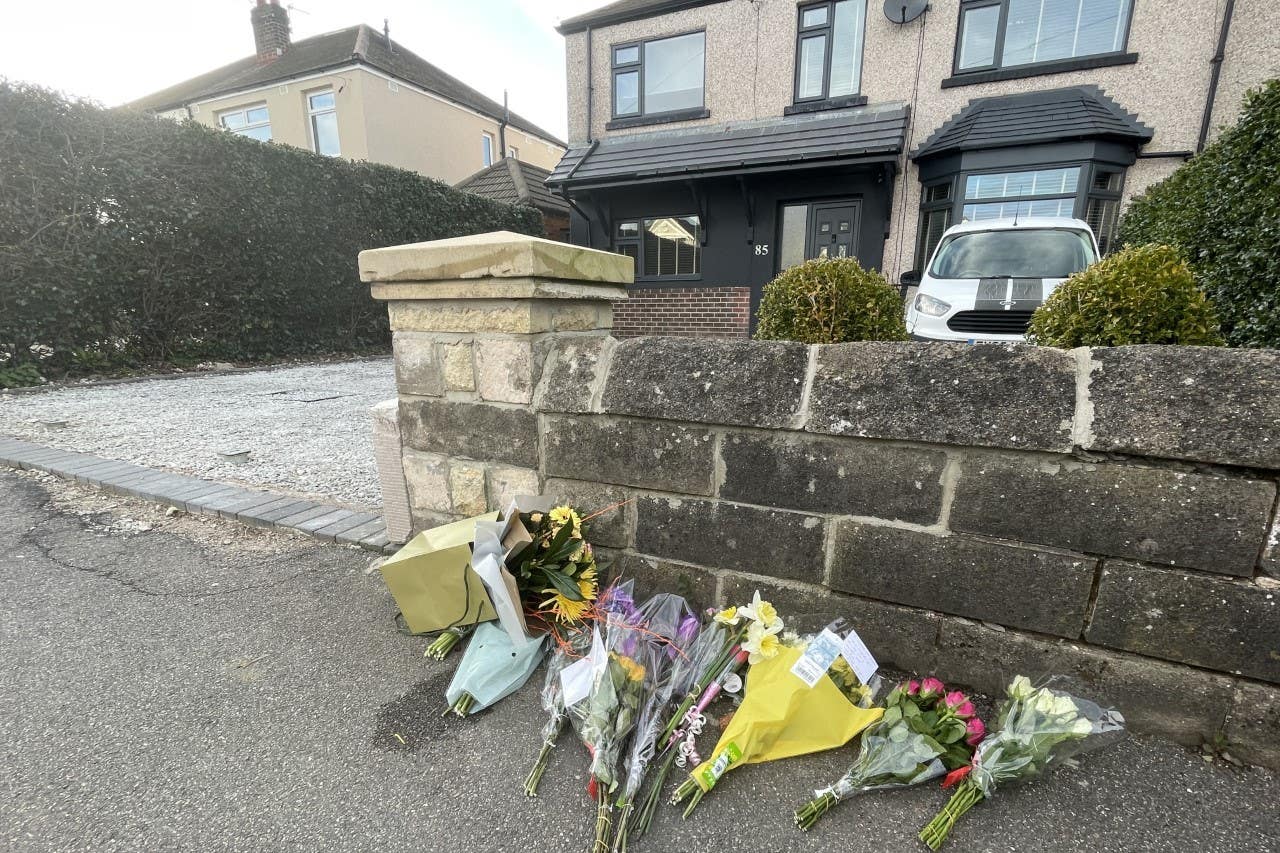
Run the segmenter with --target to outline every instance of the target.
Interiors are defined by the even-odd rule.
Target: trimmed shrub
[[[1032,316],[1028,337],[1037,344],[1067,348],[1082,346],[1116,346],[1132,344],[1174,344],[1220,346],[1224,343],[1213,306],[1196,284],[1190,268],[1175,247],[1153,244],[1125,248],[1067,279]]]
[[[390,345],[386,311],[358,281],[357,255],[362,249],[504,229],[540,235],[540,217],[534,209],[500,204],[401,169],[324,157],[288,146],[262,143],[191,122],[179,123],[129,111],[104,109],[36,87],[0,83],[0,362],[36,361],[45,375],[208,359],[242,361],[325,352],[366,350]]]
[[[903,306],[897,290],[878,272],[863,270],[855,258],[815,259],[787,269],[765,287],[759,310],[756,338],[764,340],[788,340],[809,343],[837,343],[842,341],[907,340]]]
[[[1125,244],[1162,243],[1178,247],[1189,261],[1197,281],[1213,301],[1221,318],[1224,337],[1233,346],[1280,347],[1280,80],[1272,80],[1247,96],[1240,119],[1203,152],[1132,202],[1121,222],[1119,237]]]

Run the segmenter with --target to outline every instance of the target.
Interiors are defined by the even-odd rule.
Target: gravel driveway
[[[0,433],[57,447],[178,471],[209,479],[267,487],[362,506],[377,506],[381,504],[372,449],[370,406],[395,396],[393,369],[390,357],[328,364],[298,366],[52,390],[34,393],[0,394]],[[220,454],[250,450],[247,464],[227,462]]]

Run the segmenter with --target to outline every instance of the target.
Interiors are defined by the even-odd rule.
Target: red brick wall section
[[[648,335],[682,336],[712,338],[744,338],[749,336],[750,289],[746,287],[713,287],[709,288],[633,288],[628,292],[629,299],[613,306],[613,335],[617,337]]]

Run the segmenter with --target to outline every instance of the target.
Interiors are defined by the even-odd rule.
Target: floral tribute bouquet
[[[1000,711],[995,730],[979,744],[972,763],[950,774],[946,783],[960,785],[949,802],[920,832],[919,837],[932,850],[938,850],[946,840],[956,821],[976,804],[990,797],[1001,786],[1035,778],[1074,755],[1104,746],[1122,736],[1125,721],[1119,712],[1047,687],[1035,688],[1025,676],[1017,676],[1007,688],[1007,698]]]
[[[542,747],[525,783],[525,796],[534,797],[550,756],[568,719],[568,713],[564,703],[564,695],[561,674],[564,669],[583,657],[591,644],[591,631],[584,628],[569,632],[553,653],[548,664],[541,700],[542,706],[549,716],[542,730]]]
[[[483,710],[522,687],[543,660],[546,644],[545,635],[516,647],[504,629],[494,622],[486,622],[477,627],[446,692],[447,710],[462,718]]]
[[[527,611],[557,626],[580,622],[589,611],[598,594],[598,569],[592,547],[584,538],[583,520],[577,510],[567,505],[561,505],[544,512],[521,513],[519,520],[533,541],[514,554],[508,567],[514,577]]]
[[[926,678],[921,682],[913,680],[899,685],[887,696],[883,718],[863,735],[856,760],[847,773],[829,787],[816,791],[814,797],[795,812],[796,825],[806,832],[836,803],[856,793],[916,785],[940,776],[948,769],[955,769],[971,763],[974,749],[985,735],[985,727],[968,697],[958,691],[948,692],[937,678]]]
[[[602,599],[605,658],[595,675],[587,699],[574,706],[571,712],[579,733],[591,756],[589,791],[598,805],[595,839],[592,849],[596,853],[606,853],[610,847],[612,814],[611,796],[620,783],[620,765],[627,738],[635,727],[644,699],[656,690],[652,649],[647,640],[648,631],[642,611],[635,607],[631,592],[632,585],[630,581],[612,586]]]
[[[669,594],[657,594],[644,607],[650,645],[654,647],[650,659],[655,690],[645,697],[625,761],[626,772],[615,805],[619,812],[613,846],[615,853],[627,851],[631,816],[649,766],[657,751],[659,734],[665,720],[664,714],[677,686],[677,664],[688,660],[688,652],[701,627],[700,621],[682,597]]]
[[[753,652],[743,702],[722,734],[710,759],[697,766],[676,790],[671,801],[674,805],[689,800],[683,816],[688,816],[728,770],[744,764],[765,762],[840,747],[881,718],[882,710],[859,707],[846,691],[831,678],[830,669],[820,672],[812,687],[792,670],[806,650],[802,645],[788,646],[776,637],[762,647],[769,651]]]

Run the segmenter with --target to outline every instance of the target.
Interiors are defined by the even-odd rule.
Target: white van
[[[903,284],[919,283],[919,289],[907,306],[906,325],[913,339],[943,341],[1022,341],[1034,311],[1069,276],[1084,269],[1097,260],[1099,253],[1095,237],[1085,221],[1067,218],[1026,218],[966,222],[947,229],[923,275],[916,270],[902,275]]]

